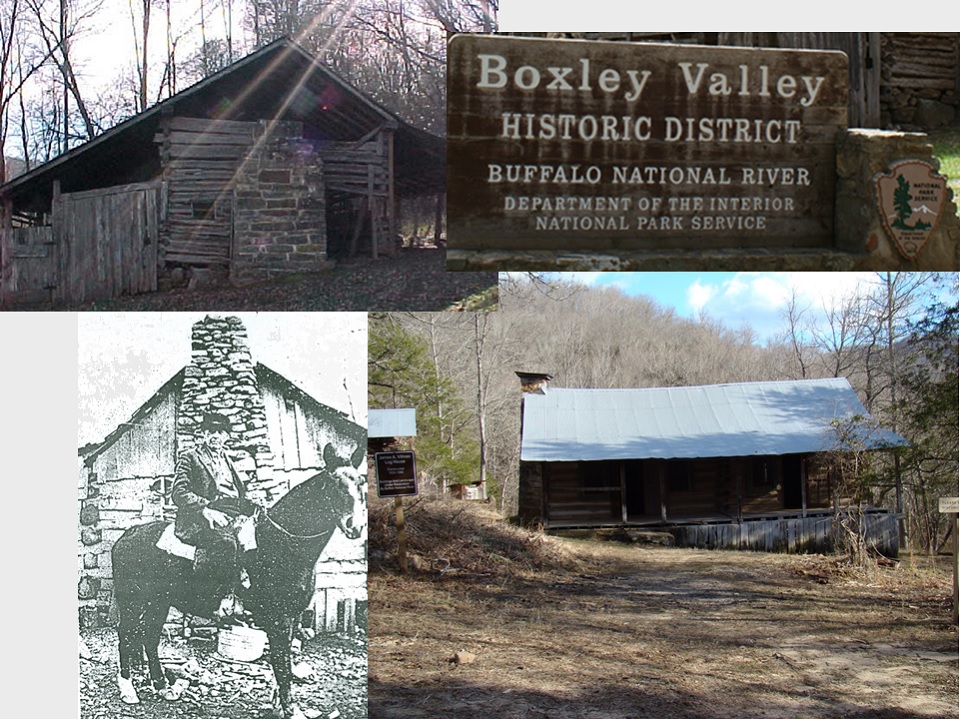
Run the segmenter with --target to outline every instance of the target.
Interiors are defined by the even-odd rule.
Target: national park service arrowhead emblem
[[[923,161],[909,160],[892,164],[889,173],[877,175],[879,207],[885,229],[902,255],[909,260],[913,260],[921,253],[938,221],[946,197],[946,177],[937,174],[933,166]]]

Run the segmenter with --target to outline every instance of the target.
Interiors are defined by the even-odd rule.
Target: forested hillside
[[[945,527],[936,509],[936,497],[956,494],[958,409],[956,277],[921,274],[879,275],[857,295],[829,308],[806,306],[797,298],[784,311],[780,338],[762,345],[749,327],[733,331],[711,320],[688,320],[644,297],[628,297],[615,289],[592,288],[528,277],[502,284],[500,312],[485,314],[395,314],[370,316],[370,407],[416,407],[418,411],[417,461],[428,477],[423,491],[438,493],[450,485],[482,481],[507,517],[515,513],[520,430],[520,387],[515,371],[550,373],[558,387],[650,387],[847,376],[868,410],[880,421],[909,438],[914,448],[898,457],[896,467],[887,453],[869,458],[870,465],[856,491],[865,502],[896,509],[898,492],[909,520],[910,538],[920,548],[935,549]],[[936,300],[952,284],[951,301]]]

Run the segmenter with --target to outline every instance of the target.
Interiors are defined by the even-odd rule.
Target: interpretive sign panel
[[[414,452],[410,451],[376,452],[375,459],[378,497],[392,497],[413,496],[417,494],[417,485]]]
[[[448,247],[460,250],[642,250],[770,247],[797,248],[832,246],[835,179],[835,137],[847,121],[848,61],[844,53],[458,35],[451,39],[448,51]]]

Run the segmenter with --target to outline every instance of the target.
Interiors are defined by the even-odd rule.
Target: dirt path
[[[514,719],[569,719],[801,717],[958,717],[957,629],[949,624],[949,574],[902,565],[872,577],[838,574],[833,560],[825,558],[638,547],[578,540],[558,540],[578,563],[578,571],[525,572],[521,576],[448,574],[403,578],[391,572],[373,571],[370,579],[369,702],[371,719],[401,719],[438,716]]]

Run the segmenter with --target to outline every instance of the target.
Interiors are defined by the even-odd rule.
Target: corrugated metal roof
[[[868,414],[847,380],[835,379],[749,383],[703,386],[638,389],[548,389],[545,395],[530,394],[524,397],[522,461],[567,461],[620,459],[726,457],[817,452],[836,448],[837,439],[830,423],[835,419]],[[903,445],[907,440],[887,430],[871,430],[864,438],[868,446]]]
[[[371,409],[368,413],[368,438],[401,437],[411,437],[416,436],[416,411],[414,407],[407,409]]]

